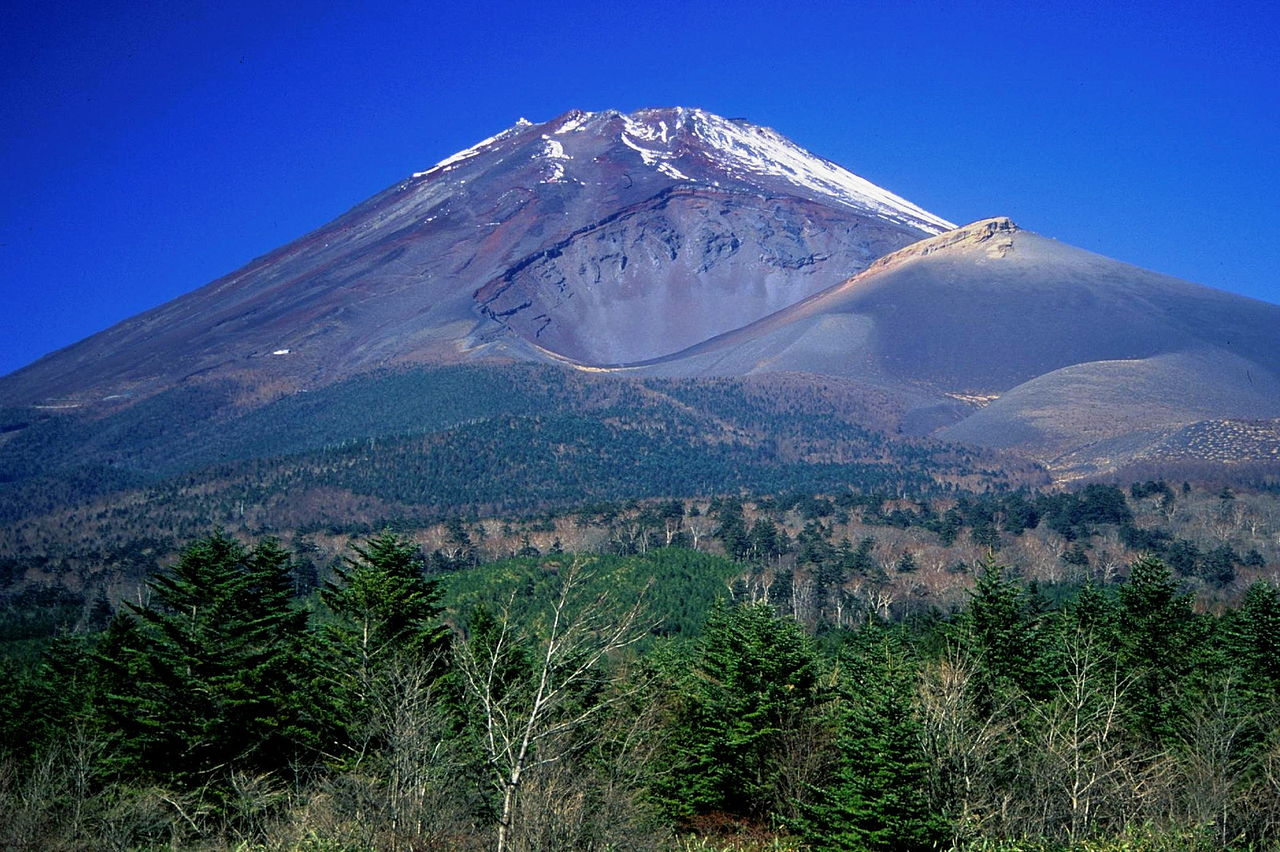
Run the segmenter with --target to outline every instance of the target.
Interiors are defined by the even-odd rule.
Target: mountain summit
[[[690,109],[668,108],[633,113],[572,111],[542,124],[517,124],[389,188],[319,229],[227,276],[52,355],[0,381],[0,401],[86,405],[144,397],[194,377],[221,377],[279,393],[329,382],[369,368],[398,363],[450,363],[486,355],[592,364],[631,362],[665,355],[759,319],[839,282],[881,256],[951,227],[950,223],[793,144],[772,130]]]
[[[646,172],[655,172],[667,179],[772,195],[797,195],[824,203],[837,202],[861,213],[896,221],[915,230],[938,233],[956,226],[804,149],[772,130],[754,125],[742,119],[726,119],[698,109],[676,108],[644,109],[629,115],[615,111],[589,112],[574,110],[539,126],[522,120],[513,127],[414,175],[417,179],[453,171],[477,156],[497,152],[521,152],[536,137],[539,149],[533,155],[543,183],[574,182],[582,185],[601,176],[591,165],[605,155],[615,164],[645,167],[632,173],[633,179],[645,181]],[[629,157],[616,148],[620,144],[635,153]]]

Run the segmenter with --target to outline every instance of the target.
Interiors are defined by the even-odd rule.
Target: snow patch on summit
[[[566,154],[562,143],[547,136],[542,136],[543,143],[541,150],[534,156],[550,159],[568,160],[572,158]]]
[[[627,132],[625,130],[620,136],[621,141],[628,147],[640,153],[644,164],[650,166],[655,165],[658,161],[664,157],[664,153],[650,149],[641,147],[628,138]]]
[[[542,183],[552,183],[561,181],[565,176],[565,167],[564,162],[573,159],[570,155],[566,154],[562,143],[543,134],[541,149],[534,155],[533,159],[543,159],[548,161],[544,171]]]
[[[668,134],[665,122],[659,122],[657,126],[651,123],[642,120],[638,120],[628,115],[623,115],[624,133],[629,134],[633,137],[650,142],[666,142]]]
[[[739,119],[726,119],[699,109],[677,107],[640,110],[630,114],[609,110],[603,112],[571,111],[541,126],[542,133],[531,157],[542,162],[542,182],[565,180],[566,166],[572,158],[565,150],[564,138],[575,152],[615,139],[639,154],[643,163],[671,180],[702,181],[719,186],[715,178],[725,175],[766,192],[787,191],[778,181],[854,209],[934,235],[954,229],[955,225],[827,160],[810,153],[774,131]],[[412,177],[417,178],[448,171],[478,155],[487,152],[504,139],[521,134],[533,125],[522,118],[516,125],[451,156]]]
[[[555,132],[556,136],[569,133],[578,130],[591,118],[593,114],[588,112],[584,112],[579,114],[567,121],[559,128]]]
[[[481,141],[440,161],[427,170],[413,173],[412,178],[420,178],[439,171],[448,171],[463,161],[472,158],[493,144],[519,132],[531,124],[526,119],[520,118],[516,125]]]
[[[661,173],[673,179],[691,181],[694,179],[681,172],[669,163],[663,162],[658,165],[657,170]]]
[[[767,188],[760,178],[779,179],[853,208],[936,235],[954,229],[956,224],[935,215],[829,161],[808,152],[772,130],[738,119],[725,119],[699,109],[676,107],[668,109],[648,109],[629,114],[614,112],[577,116],[565,126],[599,116],[621,120],[620,142],[639,153],[645,165],[655,167],[667,177],[692,180],[675,167],[693,149],[700,149],[733,177]]]
[[[770,129],[729,121],[699,110],[693,110],[693,133],[727,158],[722,164],[732,172],[780,177],[796,185],[814,190],[856,208],[870,209],[887,218],[936,233],[955,229],[955,225],[856,175],[831,162],[811,154]]]

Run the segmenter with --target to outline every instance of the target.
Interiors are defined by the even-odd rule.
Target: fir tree
[[[681,815],[721,811],[742,817],[764,817],[774,804],[781,743],[785,733],[812,706],[818,673],[813,645],[794,621],[777,617],[767,604],[759,603],[730,608],[719,603],[710,613],[703,636],[682,689],[682,705],[670,737],[672,747],[670,772],[659,793],[671,809]]]
[[[1006,569],[988,556],[981,566],[964,623],[968,626],[968,638],[977,654],[985,687],[993,699],[996,694],[1006,692],[1010,686],[1029,698],[1042,696],[1046,688],[1046,644],[1038,597],[1030,595],[1020,584],[1006,576]]]
[[[171,571],[148,582],[153,595],[147,606],[130,606],[136,621],[119,615],[106,633],[100,653],[103,669],[103,704],[126,767],[145,776],[171,780],[187,786],[218,785],[234,770],[285,771],[298,757],[300,658],[305,615],[292,607],[288,555],[273,541],[265,541],[251,552],[221,532],[189,545]]]
[[[868,628],[840,654],[835,746],[837,755],[833,776],[815,792],[815,801],[806,808],[800,826],[806,840],[819,850],[922,850],[935,848],[947,829],[942,815],[931,813],[927,789],[929,770],[922,744],[923,730],[914,713],[915,670],[906,647],[885,632]]]
[[[1170,570],[1159,559],[1144,557],[1133,563],[1128,581],[1120,588],[1119,620],[1123,662],[1136,678],[1132,711],[1136,725],[1145,734],[1158,740],[1166,740],[1174,735],[1176,722],[1185,698],[1186,681],[1196,666],[1199,651],[1198,628],[1192,612],[1190,596],[1180,592]]]
[[[340,743],[353,754],[362,754],[370,744],[369,715],[385,676],[401,665],[426,665],[437,678],[445,671],[448,630],[440,621],[441,608],[438,583],[424,575],[422,562],[415,544],[387,530],[360,545],[352,545],[354,553],[321,592],[321,599],[334,617],[322,627],[321,656],[316,666],[322,673],[321,686],[325,699],[323,726],[329,730],[328,737]]]
[[[1280,589],[1268,582],[1259,581],[1250,586],[1240,607],[1233,620],[1229,640],[1233,658],[1247,690],[1260,702],[1265,704],[1280,695]]]

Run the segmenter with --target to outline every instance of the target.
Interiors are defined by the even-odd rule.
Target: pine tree
[[[43,653],[40,662],[26,683],[27,693],[21,697],[25,707],[16,717],[22,720],[21,736],[12,742],[21,741],[26,748],[50,745],[64,739],[73,728],[83,734],[97,736],[100,732],[100,718],[95,706],[95,699],[100,689],[100,679],[97,674],[92,640],[84,635],[71,634],[55,637]]]
[[[1127,671],[1135,677],[1134,700],[1131,708],[1136,726],[1145,734],[1158,740],[1166,740],[1174,735],[1176,721],[1184,704],[1188,678],[1197,665],[1200,647],[1198,626],[1191,608],[1191,596],[1181,593],[1168,567],[1154,557],[1143,557],[1133,563],[1128,580],[1120,589],[1119,619],[1123,661]]]
[[[1244,686],[1256,700],[1264,705],[1280,696],[1280,589],[1268,582],[1260,581],[1249,586],[1240,608],[1234,617],[1229,639],[1231,655],[1241,675]]]
[[[321,709],[328,738],[338,741],[349,754],[362,755],[371,746],[370,713],[386,676],[402,665],[426,665],[434,678],[445,672],[449,630],[441,623],[440,593],[437,581],[425,577],[422,560],[414,543],[387,530],[352,548],[354,553],[321,592],[321,599],[334,617],[323,625],[317,669],[321,672],[320,687],[326,699]]]
[[[97,713],[116,745],[127,744],[125,748],[117,747],[115,763],[127,774],[140,771],[139,760],[142,744],[137,741],[149,727],[149,715],[142,707],[142,685],[148,669],[144,649],[145,641],[137,618],[130,611],[120,610],[112,618],[98,643],[94,661],[98,687],[94,696]]]
[[[306,615],[294,609],[290,599],[289,556],[273,541],[266,541],[250,552],[220,531],[187,547],[172,570],[149,581],[152,597],[147,606],[130,606],[133,616],[119,614],[108,629],[100,650],[103,708],[116,738],[124,768],[147,777],[170,780],[186,786],[218,785],[236,768],[267,772],[288,770],[299,754],[300,709],[296,695],[303,678],[298,665]]]
[[[314,745],[314,730],[309,724],[311,697],[306,690],[306,663],[307,613],[292,603],[296,586],[294,557],[274,539],[268,538],[258,544],[245,559],[240,611],[243,625],[242,639],[251,651],[245,658],[246,667],[241,673],[242,696],[238,712],[243,723],[264,733],[256,751],[272,766],[284,766]]]
[[[26,666],[20,664],[9,655],[0,656],[0,760],[16,759],[21,760],[29,757],[33,746],[31,731],[38,724],[39,704],[37,699],[39,686]]]
[[[728,501],[719,508],[717,516],[718,526],[714,534],[721,542],[727,555],[737,560],[744,560],[751,549],[752,543],[746,525],[741,503],[735,500]]]
[[[964,622],[980,663],[985,688],[994,696],[1008,691],[1010,685],[1025,696],[1041,697],[1047,687],[1045,670],[1047,648],[1042,615],[1035,603],[1036,599],[1020,584],[1006,576],[1006,569],[989,556],[981,565]]]
[[[931,812],[927,789],[929,770],[922,744],[923,730],[915,714],[915,670],[905,646],[886,632],[868,628],[840,654],[837,710],[836,762],[831,780],[815,792],[815,801],[806,808],[800,827],[806,840],[819,850],[922,850],[935,848],[947,829],[945,819]]]
[[[672,745],[669,772],[658,794],[677,815],[721,811],[741,817],[764,818],[775,804],[783,738],[813,706],[818,670],[813,645],[794,621],[777,617],[766,603],[731,607],[718,603],[708,617],[703,636],[681,689],[681,707],[669,738]]]

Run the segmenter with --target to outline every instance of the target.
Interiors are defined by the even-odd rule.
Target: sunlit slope
[[[867,270],[792,307],[704,343],[642,365],[650,371],[743,373],[779,369],[812,371],[926,385],[943,392],[995,395],[1055,369],[1091,361],[1146,358],[1165,353],[1208,348],[1237,356],[1272,372],[1280,367],[1280,307],[1240,297],[1134,267],[1021,230],[1005,219],[991,219],[922,241],[879,260]]]
[[[1028,450],[1043,459],[1134,430],[1212,418],[1280,417],[1280,308],[1124,264],[1019,229],[1006,219],[991,219],[930,238],[887,256],[843,283],[752,324],[667,357],[632,367],[639,372],[684,375],[743,374],[786,369],[849,377],[896,391],[915,406],[914,431],[936,431],[950,440]]]
[[[941,434],[951,439],[994,447],[1030,447],[1050,458],[1124,434],[1140,433],[1161,425],[1190,423],[1211,418],[1258,419],[1280,416],[1280,380],[1251,361],[1208,347],[1129,360],[1104,360],[1072,365],[1025,382]]]

